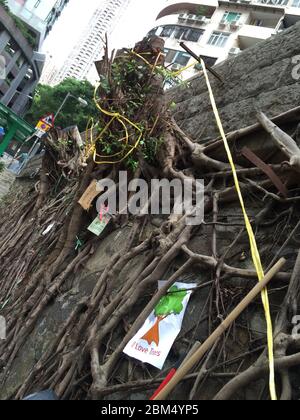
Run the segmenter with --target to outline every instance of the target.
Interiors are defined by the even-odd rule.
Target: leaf
[[[76,124],[81,132],[85,131],[90,117],[92,117],[96,119],[99,114],[93,101],[94,91],[92,84],[87,81],[79,81],[72,78],[68,78],[55,87],[40,84],[36,89],[32,106],[24,118],[34,126],[42,116],[52,112],[56,112],[66,97],[69,92],[76,98],[82,98],[86,100],[89,105],[84,109],[77,100],[72,98],[68,99],[63,108],[56,121],[56,126],[64,128]]]
[[[177,286],[173,286],[169,291],[167,295],[162,298],[157,306],[156,306],[155,310],[155,314],[157,317],[161,317],[166,316],[173,314],[177,314],[177,315],[181,313],[183,309],[183,301],[186,296],[187,296],[187,292],[185,290],[181,291],[179,290]]]

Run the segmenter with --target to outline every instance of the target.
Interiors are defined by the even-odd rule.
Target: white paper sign
[[[54,223],[50,224],[42,234],[44,236],[46,236],[52,229],[55,225],[55,221]]]
[[[161,299],[159,303],[135,337],[130,341],[124,350],[124,353],[131,357],[154,366],[160,369],[162,369],[173,345],[181,330],[184,317],[189,300],[192,292],[190,289],[196,287],[196,284],[188,284],[177,282],[169,291],[169,293]],[[162,288],[166,282],[159,282],[159,288]]]

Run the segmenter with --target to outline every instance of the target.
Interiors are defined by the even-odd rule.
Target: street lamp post
[[[55,115],[54,120],[55,121],[57,117],[60,113],[68,100],[71,97],[77,100],[81,105],[85,107],[88,106],[88,102],[83,99],[79,97],[79,98],[76,97],[69,92],[66,96],[64,100],[57,111]],[[25,166],[29,159],[35,155],[36,148],[38,143],[39,143],[40,139],[41,138],[37,137],[33,145],[30,150],[29,150],[27,159],[24,161],[19,169],[19,173],[21,171],[24,166]],[[28,142],[31,139],[27,139]],[[34,137],[34,136],[35,135],[31,136]]]
[[[57,111],[55,115],[54,120],[56,120],[56,119],[62,110],[69,98],[71,97],[77,100],[81,105],[85,107],[89,105],[88,104],[87,101],[82,98],[78,97],[78,98],[73,95],[69,92],[66,96],[64,100]]]

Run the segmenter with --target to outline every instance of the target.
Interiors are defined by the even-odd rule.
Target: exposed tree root
[[[98,125],[87,135],[85,145],[76,129],[62,131],[52,130],[45,142],[45,154],[38,184],[30,190],[22,203],[17,196],[5,207],[0,207],[1,224],[0,265],[0,314],[6,316],[8,328],[7,340],[0,345],[1,383],[5,387],[17,358],[21,356],[24,346],[49,307],[78,275],[102,245],[104,238],[120,227],[129,228],[125,246],[113,254],[103,270],[97,272],[91,291],[77,302],[68,318],[58,328],[55,338],[39,358],[21,385],[12,392],[11,398],[21,399],[33,391],[52,388],[61,399],[100,399],[117,392],[151,389],[160,381],[139,365],[134,366],[142,376],[137,381],[130,362],[121,355],[124,348],[172,285],[192,272],[208,275],[208,279],[199,283],[196,294],[208,289],[206,303],[197,309],[196,323],[180,340],[189,348],[197,338],[198,326],[207,321],[207,335],[247,292],[250,282],[258,278],[248,259],[249,251],[241,213],[236,210],[237,197],[227,160],[217,160],[215,152],[224,145],[218,139],[202,144],[192,141],[172,118],[163,88],[165,72],[155,66],[163,62],[158,53],[163,50],[162,40],[155,39],[138,44],[134,52],[124,50],[113,60],[106,54],[102,63],[101,85],[97,93],[98,105],[110,113],[100,113]],[[259,117],[260,124],[229,134],[230,142],[257,131],[263,126],[275,153],[281,148],[290,159],[290,168],[272,165],[290,190],[289,199],[283,199],[275,194],[271,181],[258,168],[238,166],[241,188],[251,206],[251,221],[256,228],[264,265],[281,256],[296,238],[299,215],[296,205],[299,199],[297,158],[299,150],[294,140],[275,125],[295,119],[300,110],[294,110],[271,121],[261,113]],[[189,180],[195,188],[196,179],[205,179],[205,208],[207,219],[201,226],[188,226],[185,219],[193,213],[192,207],[180,215],[175,212],[158,220],[146,213],[151,203],[151,195],[140,215],[123,215],[122,207],[99,238],[88,232],[87,228],[97,215],[94,203],[86,213],[78,202],[93,179],[109,179],[119,184],[119,171],[127,171],[129,182],[141,177],[149,186],[152,179]],[[285,286],[288,290],[278,314],[275,332],[276,368],[281,377],[281,400],[292,399],[293,393],[288,368],[300,364],[300,355],[286,356],[297,349],[298,343],[291,335],[292,316],[297,314],[299,299],[300,253],[292,275],[288,270],[276,276],[272,292],[279,296]],[[195,398],[210,377],[222,381],[233,379],[217,394],[216,399],[229,399],[250,383],[266,375],[268,366],[264,355],[246,371],[237,375],[225,370],[227,365],[231,366],[230,349],[238,343],[236,325],[218,344],[196,372],[187,377],[187,397]],[[251,348],[251,330],[246,326],[249,341],[244,345],[242,363],[258,351]],[[209,253],[197,249],[204,241],[208,242]],[[157,292],[157,281],[168,279],[165,286]],[[221,363],[224,372],[215,371]],[[176,197],[172,197],[172,209],[176,203]],[[285,230],[289,239],[282,238]]]

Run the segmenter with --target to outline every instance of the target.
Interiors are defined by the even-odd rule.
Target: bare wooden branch
[[[290,166],[298,172],[300,172],[300,150],[294,139],[291,137],[277,126],[261,112],[257,114],[258,120],[263,127],[270,135],[273,141],[282,151],[290,160]]]

